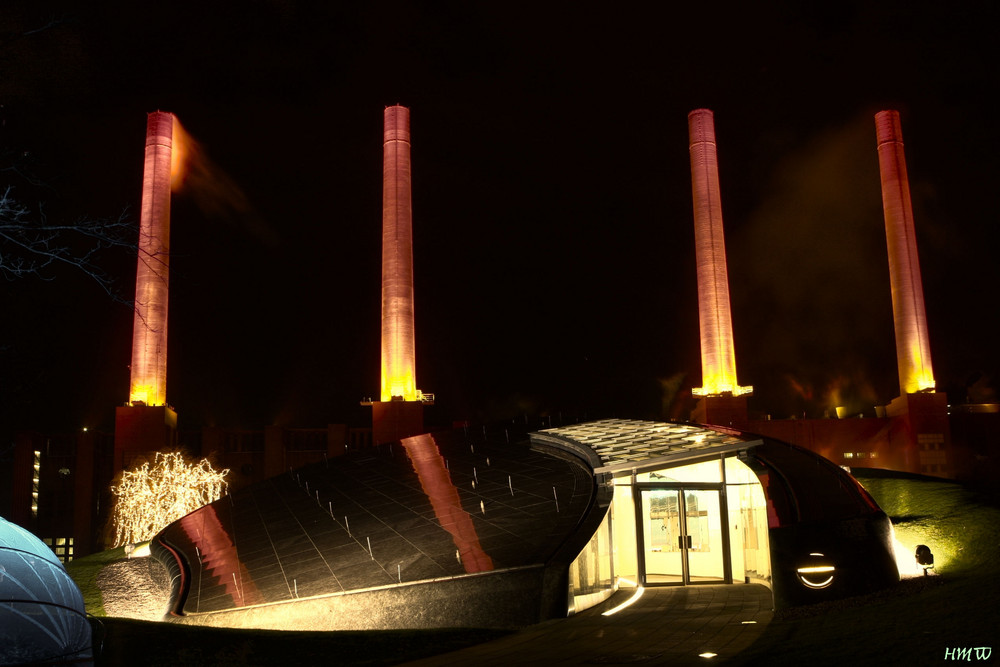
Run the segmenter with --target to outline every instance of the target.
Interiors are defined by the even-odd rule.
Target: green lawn
[[[124,546],[73,560],[67,564],[66,569],[82,591],[86,609],[92,616],[105,616],[102,596],[97,584],[98,574],[104,566],[125,558]]]
[[[856,475],[894,521],[897,539],[911,555],[917,544],[927,544],[935,554],[936,572],[932,576],[904,580],[897,588],[847,600],[779,612],[758,642],[727,664],[754,665],[805,664],[811,667],[878,664],[924,665],[941,662],[946,648],[993,647],[995,661],[1000,655],[1000,642],[996,642],[1000,603],[1000,574],[996,565],[1000,542],[1000,509],[993,499],[983,498],[959,484],[921,477],[857,470]],[[226,630],[107,618],[94,620],[103,636],[104,650],[96,664],[124,664],[137,661],[153,665],[281,664],[293,656],[297,665],[334,661],[342,665],[387,665],[446,652],[508,634],[500,630],[460,630],[365,632],[291,632]],[[73,561],[69,571],[83,590],[89,611],[96,616],[104,615],[95,579],[101,567],[124,556],[122,548]]]

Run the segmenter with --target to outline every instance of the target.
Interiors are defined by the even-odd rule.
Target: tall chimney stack
[[[414,283],[412,237],[410,135],[409,109],[398,104],[384,109],[383,161],[382,285],[381,290],[381,378],[380,401],[370,403],[373,409],[373,439],[376,444],[398,440],[424,433],[423,407],[433,401],[433,394],[424,394],[416,388],[415,369]]]
[[[899,114],[892,109],[875,114],[883,203],[888,252],[900,388],[901,396],[935,389],[921,277]]]
[[[170,205],[175,119],[173,114],[158,111],[148,114],[140,221],[133,333],[131,376],[129,399],[130,405],[166,405],[167,335],[170,213]]]
[[[382,370],[381,385],[381,400],[385,402],[394,400],[417,401],[415,372],[414,305],[412,236],[410,140],[409,108],[396,105],[384,109],[383,172],[383,191],[381,345]]]
[[[753,387],[740,387],[737,382],[720,192],[713,112],[707,109],[697,109],[689,113],[689,148],[691,165],[694,215],[703,387],[694,389],[693,394],[703,396],[736,396],[750,393]]]
[[[116,407],[114,454],[114,471],[120,471],[152,452],[177,448],[177,415],[167,403],[166,392],[169,267],[170,205],[171,192],[181,180],[184,147],[183,130],[173,114],[158,111],[148,114],[140,219],[129,399],[127,405]]]

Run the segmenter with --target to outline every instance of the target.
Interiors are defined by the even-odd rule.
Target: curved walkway
[[[572,665],[599,664],[682,665],[706,665],[725,661],[749,647],[763,632],[773,615],[773,597],[766,586],[737,584],[647,588],[636,603],[610,616],[601,616],[603,612],[631,597],[631,591],[620,591],[604,603],[567,619],[546,622],[501,639],[432,658],[405,663],[410,666],[469,664],[481,667],[517,664]],[[712,661],[698,656],[707,651],[718,655]]]

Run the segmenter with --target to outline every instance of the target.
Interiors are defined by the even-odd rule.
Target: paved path
[[[708,585],[648,588],[635,604],[611,616],[601,616],[602,612],[631,597],[631,592],[620,591],[604,603],[568,619],[550,621],[498,640],[428,659],[406,663],[409,667],[443,665],[473,665],[477,667],[520,665],[612,665],[625,664],[648,665],[708,665],[724,661],[749,647],[763,632],[772,617],[773,599],[770,590],[763,585]],[[712,661],[698,656],[704,651],[718,654]]]

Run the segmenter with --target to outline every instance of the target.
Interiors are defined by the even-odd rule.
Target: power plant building
[[[620,588],[672,585],[728,584],[766,587],[779,607],[817,602],[884,588],[898,580],[888,517],[841,464],[854,464],[827,447],[867,447],[883,456],[860,464],[939,474],[932,444],[947,441],[947,415],[937,408],[942,396],[932,391],[929,353],[899,355],[901,396],[885,417],[849,420],[767,420],[748,417],[746,388],[737,382],[712,111],[700,109],[688,115],[703,376],[694,424],[613,419],[511,432],[498,430],[425,432],[422,410],[430,397],[416,389],[409,109],[394,105],[384,110],[380,400],[373,402],[370,437],[336,425],[314,430],[270,426],[259,432],[205,428],[199,442],[201,453],[216,451],[244,478],[224,497],[167,526],[152,542],[152,555],[170,570],[173,589],[166,621],[243,628],[373,629],[451,627],[518,627],[574,613],[600,603]],[[166,350],[166,263],[150,261],[168,249],[169,181],[163,172],[176,126],[171,115],[150,114],[142,210],[160,244],[141,250],[136,299],[163,309],[162,325],[136,336],[129,404],[118,409],[113,451],[101,440],[76,455],[91,458],[83,479],[100,479],[149,445],[175,437],[176,416],[166,403],[165,374],[156,369]],[[907,305],[895,324],[903,346],[926,346],[926,331],[897,114],[876,118],[891,270]],[[55,480],[52,466],[35,438],[17,446],[15,492],[25,495],[50,483],[27,485],[27,461]],[[82,530],[96,498],[87,496],[71,530]]]

